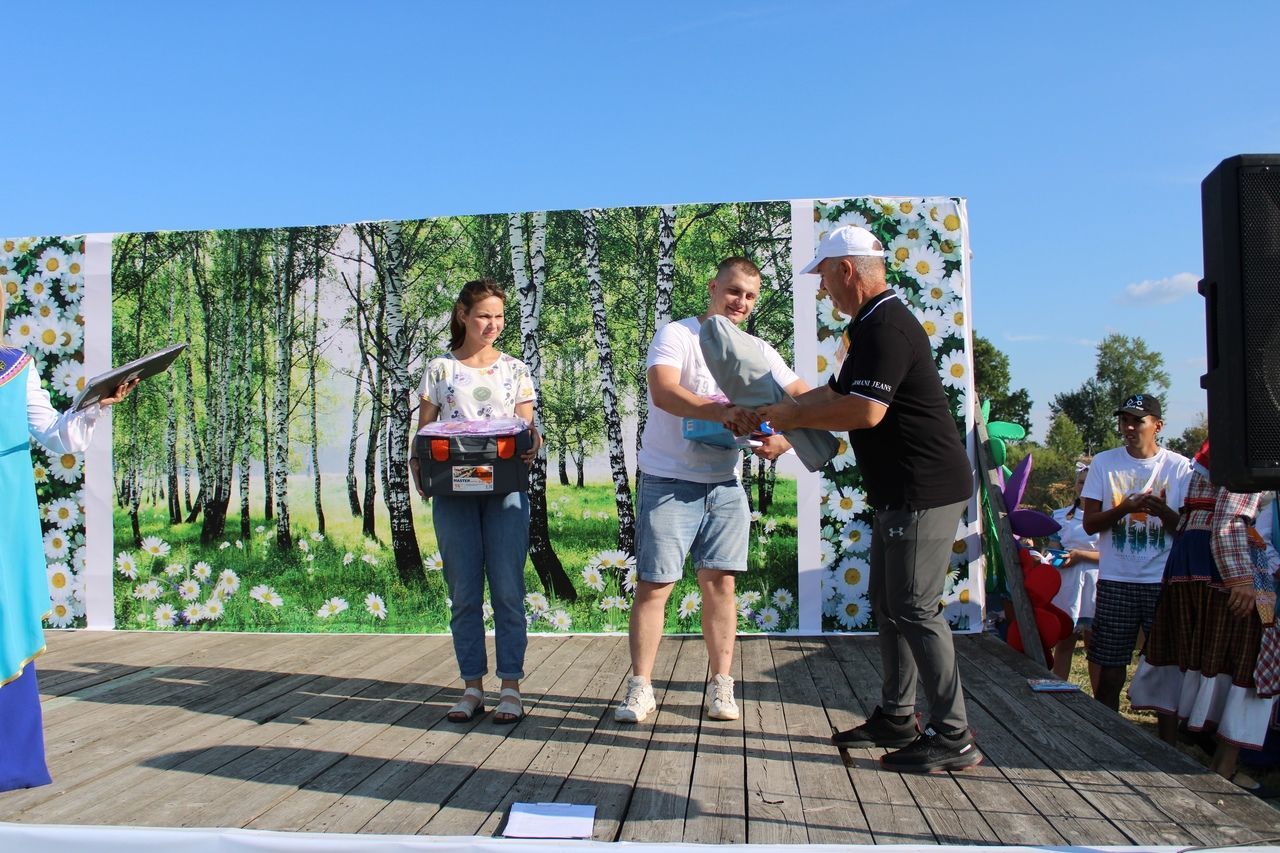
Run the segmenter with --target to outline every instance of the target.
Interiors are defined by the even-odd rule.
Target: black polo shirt
[[[838,374],[828,384],[837,393],[858,395],[889,407],[877,427],[849,431],[849,438],[870,504],[876,510],[906,508],[917,510],[949,505],[969,498],[973,489],[972,470],[957,429],[925,331],[910,310],[891,289],[865,304],[847,330],[849,351]]]

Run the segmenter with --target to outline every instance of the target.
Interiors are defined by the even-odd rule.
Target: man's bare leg
[[[702,596],[702,630],[708,653],[709,675],[723,674],[730,675],[732,668],[738,620],[738,609],[735,594],[735,573],[721,570],[701,569],[697,573]]]
[[[632,666],[632,674],[650,681],[664,627],[666,605],[675,583],[657,583],[645,581],[638,581],[629,624],[629,644]]]

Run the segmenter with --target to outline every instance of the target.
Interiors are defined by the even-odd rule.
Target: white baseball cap
[[[885,257],[882,243],[867,229],[853,225],[843,225],[832,230],[820,241],[815,257],[799,274],[813,273],[821,262],[827,258],[856,256],[871,257]]]

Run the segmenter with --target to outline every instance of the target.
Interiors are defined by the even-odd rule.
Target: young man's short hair
[[[748,258],[741,256],[730,256],[721,261],[717,266],[717,278],[731,271],[760,278],[761,276],[758,266]]]

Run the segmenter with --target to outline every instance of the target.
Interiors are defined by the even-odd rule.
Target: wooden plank
[[[656,726],[653,715],[642,724],[617,723],[613,718],[612,709],[625,695],[627,667],[622,673],[609,708],[560,792],[560,802],[595,803],[597,807],[593,839],[600,841],[617,841],[624,822],[629,818],[628,809],[646,751]],[[667,685],[683,645],[688,642],[702,643],[701,638],[667,637],[661,643],[652,676],[656,700],[661,711],[666,700]]]
[[[1125,835],[1023,744],[987,711],[980,700],[980,685],[967,688],[976,700],[968,703],[967,710],[971,725],[979,735],[979,744],[987,759],[978,769],[987,768],[1018,784],[1017,797],[1005,804],[974,801],[1000,836],[1003,844],[1060,844],[1045,837],[1051,834],[1061,835],[1061,842],[1076,845],[1126,845],[1130,840]],[[1019,800],[1030,803],[1033,815],[1041,817],[1043,824],[1028,818],[1024,825],[1013,819],[1007,823],[992,815],[1008,809],[1019,815],[1026,814]],[[1020,721],[1010,719],[1008,725],[1015,728]]]
[[[428,651],[422,660],[427,662],[414,676],[411,683],[383,702],[400,704],[399,713],[394,712],[381,716],[371,737],[355,749],[349,750],[334,763],[263,812],[246,825],[250,828],[290,831],[298,829],[316,818],[359,784],[392,760],[421,735],[422,730],[438,723],[445,717],[452,700],[452,692],[445,698],[445,689],[439,685],[451,681],[457,667],[443,644],[436,649]]]
[[[335,802],[303,826],[303,830],[352,833],[364,830],[391,801],[425,799],[438,805],[442,798],[429,785],[418,780],[462,742],[469,732],[484,724],[493,725],[485,716],[464,724],[448,722],[445,715],[458,696],[459,691],[449,691],[443,702],[412,725],[421,727],[404,747],[349,789]],[[531,642],[526,658],[526,673],[533,672],[552,649],[545,643]],[[443,659],[456,675],[456,666],[451,655]],[[402,742],[394,737],[388,752]]]
[[[422,685],[406,682],[428,665],[426,656],[395,642],[381,655],[370,660],[363,676],[346,680],[326,694],[313,697],[291,716],[279,718],[261,727],[266,739],[252,738],[248,750],[177,791],[163,802],[150,804],[145,810],[147,818],[178,826],[243,826],[366,741],[374,734],[367,722],[376,724],[381,716],[407,713],[409,703],[393,701],[422,691]],[[185,798],[199,799],[199,809],[191,809]],[[230,750],[240,750],[246,743],[231,745]]]
[[[74,655],[77,660],[64,669],[58,667],[53,656],[48,653],[35,660],[42,695],[52,697],[77,692],[96,685],[112,681],[130,673],[167,662],[188,653],[207,654],[214,644],[234,640],[235,634],[222,635],[217,641],[204,640],[193,634],[172,634],[167,636],[150,632],[129,632],[111,636]],[[83,661],[87,656],[99,657],[107,655],[111,657],[111,661]]]
[[[941,843],[995,843],[999,836],[964,793],[956,779],[957,774],[946,773],[932,774],[908,774],[898,774],[935,837]],[[854,694],[864,707],[874,708],[882,697],[883,674],[878,640],[874,647],[866,643],[855,644],[849,652],[863,652],[864,666],[860,668],[846,664],[845,672],[871,673],[873,677],[860,677],[849,682]],[[917,688],[917,704],[922,705],[924,690]],[[881,774],[893,775],[881,767]]]
[[[153,664],[121,671],[116,677],[105,679],[42,701],[42,706],[46,727],[56,727],[65,739],[71,740],[101,725],[99,712],[102,704],[125,704],[159,709],[178,703],[200,701],[206,694],[202,686],[227,671],[227,661],[241,662],[252,657],[255,667],[271,661],[257,637],[241,636],[211,646],[169,642],[169,637],[159,641],[165,653],[155,654]],[[293,638],[292,647],[301,649],[305,645]]]
[[[599,809],[596,838],[655,840],[654,829],[676,841],[722,840],[773,843],[958,842],[1081,846],[1250,840],[1276,832],[1275,812],[1082,695],[1031,695],[1023,686],[1033,664],[987,637],[957,637],[969,712],[988,762],[965,773],[915,778],[879,770],[877,749],[850,755],[847,767],[826,732],[854,724],[879,698],[878,651],[872,640],[845,638],[745,638],[740,641],[738,695],[744,714],[741,726],[701,720],[705,654],[701,637],[664,639],[654,680],[662,707],[645,725],[620,727],[611,716],[623,689],[629,654],[623,638],[532,638],[525,721],[511,729],[484,721],[465,727],[442,722],[456,694],[448,637],[60,634],[46,659],[69,692],[45,694],[56,784],[0,796],[0,819],[58,823],[250,825],[287,830],[356,831],[398,821],[427,833],[495,833],[512,801],[595,802]],[[681,726],[697,732],[679,753]],[[532,690],[538,672],[546,687]]]
[[[1069,714],[1054,711],[1057,704],[1040,694],[1032,694],[1021,678],[1011,686],[994,680],[988,673],[994,669],[991,659],[983,657],[977,643],[957,643],[957,651],[973,664],[966,674],[987,687],[978,697],[988,712],[997,719],[1022,720],[1026,723],[1013,734],[1033,751],[1123,831],[1135,844],[1195,844],[1197,838],[1162,811],[1144,794],[1129,784],[1135,763],[1127,759],[1117,765],[1105,759],[1102,754],[1116,755],[1105,736],[1090,737]],[[1127,725],[1118,715],[1116,724]]]
[[[975,404],[976,444],[979,456],[980,484],[985,489],[998,531],[998,547],[1005,572],[1007,586],[1019,626],[1036,626],[1033,607],[1025,588],[1021,565],[1015,544],[1016,540],[1008,521],[1008,513],[997,473],[998,467],[991,455],[987,428],[979,406]],[[1047,673],[1048,666],[1042,645],[1038,641],[1024,642],[1025,655]],[[1032,632],[1038,640],[1038,628]]]
[[[972,843],[977,840],[1016,844],[1048,844],[1061,842],[1062,838],[1009,779],[992,762],[989,755],[982,764],[961,772],[923,776],[903,774],[904,781],[939,841],[946,843]],[[882,679],[883,671],[878,640],[862,640],[844,644],[842,655],[848,664],[853,664],[860,651],[878,679]],[[922,687],[917,689],[917,705],[922,717],[927,719],[928,711]],[[880,699],[878,690],[873,697],[863,697],[864,705]]]
[[[709,719],[705,712],[705,693],[708,673],[704,657],[701,677],[694,679],[692,686],[696,703],[691,712],[699,724],[696,754],[689,790],[689,806],[685,818],[684,843],[740,844],[748,841],[745,782],[744,725],[740,711],[739,719],[734,721],[718,721]],[[742,681],[741,658],[739,654],[734,657],[732,676],[736,684]],[[740,690],[735,691],[741,699]]]
[[[846,772],[860,803],[875,844],[936,844],[936,838],[926,818],[900,774],[882,771],[879,760],[886,750],[877,748],[841,750]],[[859,649],[867,641],[846,637],[830,637],[825,640],[814,638],[800,641],[807,652],[808,665],[823,696],[829,697],[828,714],[831,720],[830,730],[844,730],[859,723],[869,715],[880,700],[882,679]]]
[[[131,747],[136,744],[155,750],[168,738],[174,747],[185,746],[172,727],[181,724],[183,710],[217,714],[226,697],[239,695],[269,683],[279,676],[254,667],[277,663],[263,655],[242,658],[248,668],[239,670],[217,667],[205,669],[183,667],[159,668],[148,681],[125,686],[122,693],[113,693],[90,702],[92,713],[63,726],[52,720],[50,732],[57,732],[58,744],[50,753],[50,758],[63,773],[63,782],[79,784],[138,757]]]
[[[845,755],[829,740],[836,720],[850,720],[848,705],[855,704],[837,664],[819,639],[775,638],[771,644],[779,683],[786,685],[784,710],[789,738],[796,761],[796,774],[802,797],[807,830],[811,843],[874,843],[872,826],[876,820],[909,821],[909,816],[892,816],[867,804],[883,801],[884,791],[876,791],[876,780],[865,778],[862,768],[851,775]],[[922,843],[930,843],[932,838],[919,838]],[[928,833],[921,820],[918,826]],[[920,816],[911,804],[916,819]]]
[[[608,649],[608,656],[596,669],[577,699],[564,710],[554,733],[543,742],[538,753],[495,811],[489,815],[476,834],[482,836],[498,836],[513,802],[569,802],[560,795],[565,778],[569,776],[581,757],[594,731],[613,710],[610,699],[618,689],[620,674],[629,671],[630,653],[626,637],[613,637],[594,641]]]
[[[548,685],[526,708],[526,718],[515,727],[500,748],[491,753],[438,811],[417,830],[419,834],[444,835],[475,835],[488,820],[502,814],[503,804],[511,790],[531,772],[532,761],[548,741],[554,738],[564,716],[566,706],[574,703],[608,656],[611,644],[588,636],[559,641],[563,654],[550,657],[539,669]]]
[[[282,677],[276,671],[240,670],[219,679],[209,687],[223,687],[229,678],[237,680],[243,672],[256,672],[267,677],[258,688],[245,694],[227,690],[194,707],[169,709],[171,715],[146,727],[146,733],[124,741],[127,764],[76,788],[76,798],[88,798],[86,812],[100,815],[99,822],[126,820],[117,808],[109,809],[122,780],[130,780],[130,803],[142,808],[149,802],[167,797],[177,787],[229,761],[227,743],[246,731],[259,732],[260,724],[296,708],[305,697],[304,691],[325,689],[341,681],[313,675]],[[353,643],[346,656],[354,660],[383,644]],[[304,643],[299,652],[302,662],[315,660],[317,645]],[[102,742],[103,749],[119,748],[122,742],[118,735],[108,735]],[[334,655],[334,664],[339,664],[344,656]],[[183,772],[179,776],[165,771],[175,769]],[[88,813],[80,820],[94,821]],[[252,657],[241,664],[253,665]],[[267,647],[259,655],[272,651]],[[279,657],[270,664],[279,664]]]
[[[412,834],[417,832],[494,751],[502,746],[513,726],[495,724],[490,713],[470,725],[447,724],[456,732],[454,737],[441,740],[450,747],[432,764],[418,767],[418,774],[362,827],[360,831],[395,834]],[[552,685],[564,661],[576,658],[580,649],[571,640],[542,643],[531,646],[526,654],[524,688],[530,691],[525,706],[528,710],[538,703],[537,697]],[[542,665],[548,660],[554,661],[550,667]]]
[[[1198,764],[1194,760],[1081,693],[1050,695],[1048,704],[1074,714],[1073,722],[1084,731],[1101,734],[1107,749],[1095,755],[1112,766],[1125,768],[1125,779],[1150,798],[1163,811],[1207,844],[1236,843],[1274,834],[1280,823],[1275,810]],[[1017,653],[990,637],[983,649],[1020,675],[1025,675],[1029,669]]]
[[[634,793],[625,814],[618,841],[677,842],[685,839],[687,817],[698,808],[691,800],[690,786],[696,763],[696,752],[703,694],[701,686],[705,681],[707,665],[705,647],[701,638],[686,637],[679,640],[675,666],[664,686],[663,699],[656,712],[635,728],[651,727],[651,736],[634,781]]]
[[[24,811],[43,802],[61,798],[61,803],[40,810],[40,819],[13,815],[12,819],[58,822],[65,820],[83,820],[90,822],[88,813],[102,807],[108,820],[115,810],[105,808],[122,784],[133,782],[142,761],[151,759],[166,746],[186,745],[189,739],[211,729],[207,714],[228,715],[245,694],[238,692],[256,676],[257,682],[274,690],[288,689],[290,681],[275,679],[276,673],[249,669],[236,671],[203,688],[175,683],[175,691],[195,694],[190,700],[185,694],[174,697],[170,706],[161,705],[145,711],[132,709],[126,701],[110,705],[94,705],[93,725],[79,737],[62,729],[55,719],[46,723],[47,754],[54,783],[5,800],[6,805]],[[264,649],[241,662],[250,668],[258,661],[269,662],[272,650]],[[296,647],[299,654],[313,655],[302,637]],[[183,710],[197,711],[200,716],[184,716]],[[258,699],[251,697],[245,708],[252,708]],[[302,676],[300,682],[312,681],[318,676]],[[71,815],[66,819],[58,817],[65,810]],[[74,789],[76,797],[63,797]],[[256,698],[256,691],[249,691],[248,696]],[[77,808],[74,802],[84,799]]]
[[[803,844],[809,842],[802,799],[789,737],[779,679],[775,669],[770,637],[764,636],[739,638],[742,678],[739,688],[739,699],[744,721],[744,749],[746,757],[747,841],[753,844]]]

